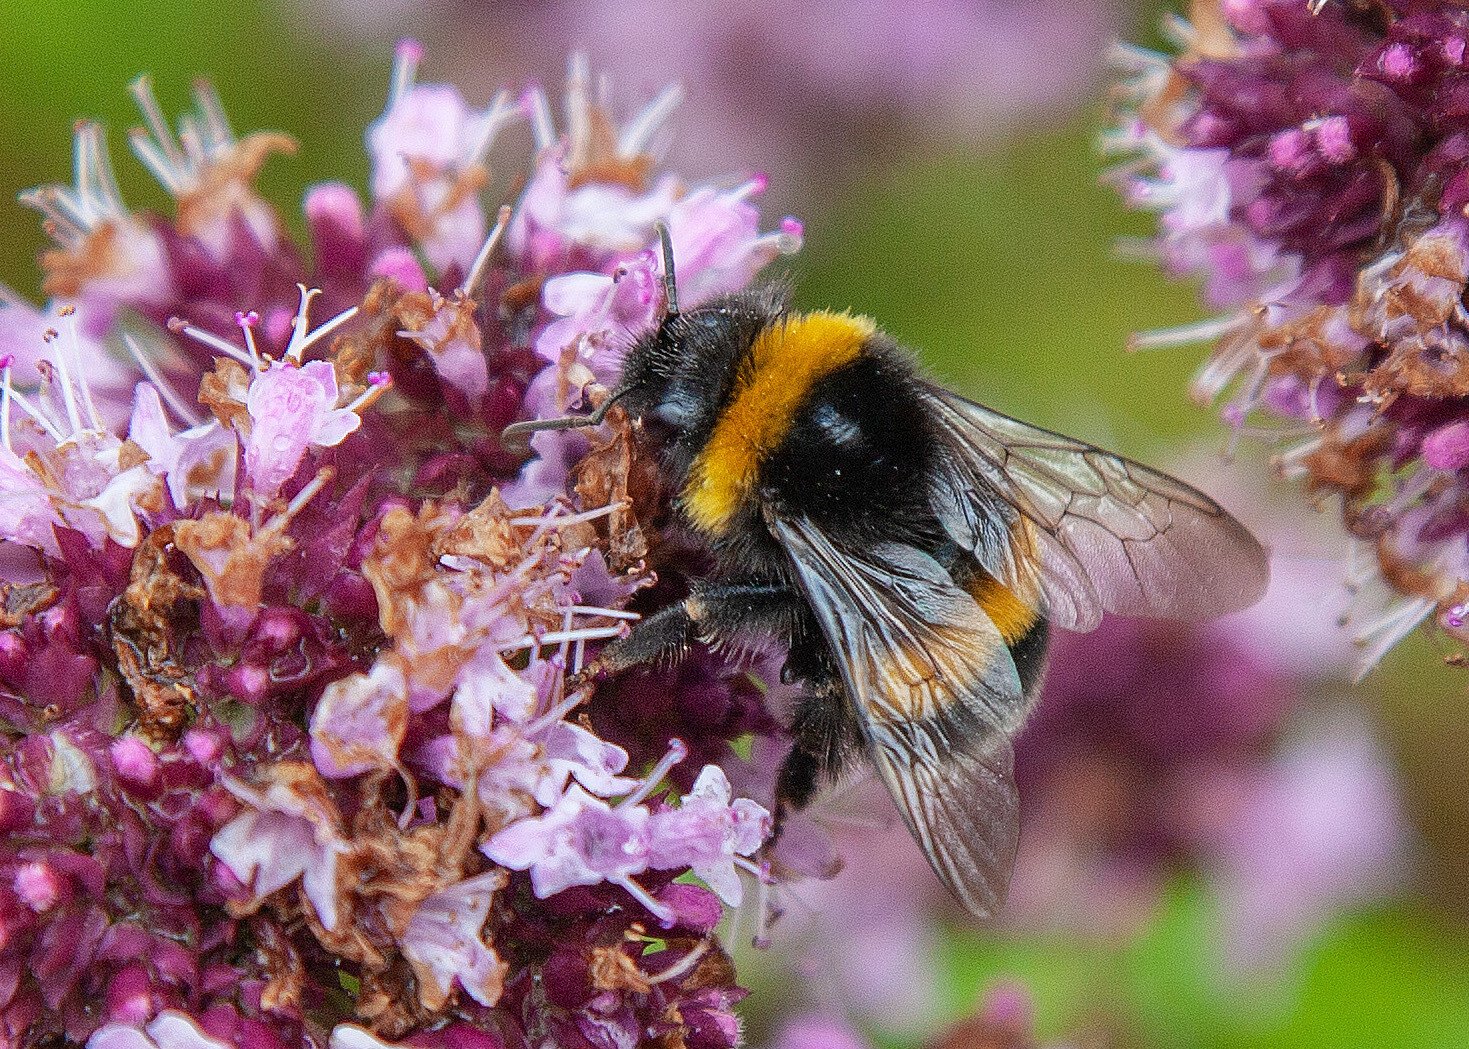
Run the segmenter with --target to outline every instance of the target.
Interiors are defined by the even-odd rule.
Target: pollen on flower
[[[7,583],[0,627],[0,681],[16,743],[0,756],[0,971],[16,975],[0,997],[0,1030],[22,1044],[64,1040],[97,1048],[454,1044],[463,1032],[499,1031],[516,1044],[605,1042],[610,1022],[699,1049],[733,1046],[740,987],[713,930],[751,878],[764,879],[770,812],[735,786],[751,779],[731,742],[783,730],[725,675],[698,693],[742,715],[607,738],[603,712],[624,709],[626,726],[661,723],[656,705],[582,682],[576,672],[640,616],[628,604],[653,581],[641,521],[662,511],[638,470],[628,418],[614,411],[598,433],[542,434],[530,463],[500,448],[503,427],[602,394],[631,335],[657,322],[657,221],[673,229],[689,302],[738,289],[801,239],[794,219],[763,232],[755,205],[763,180],[692,187],[656,168],[657,145],[678,92],[666,92],[620,127],[583,61],[572,63],[564,131],[541,90],[507,92],[478,109],[451,86],[420,81],[421,47],[400,46],[383,115],[366,133],[373,178],[366,194],[334,182],[307,192],[308,245],[297,245],[254,179],[268,156],[294,147],[278,133],[235,135],[212,88],[200,87],[191,113],[171,122],[144,80],[133,87],[144,120],[132,148],[178,204],[173,217],[143,220],[126,209],[99,126],[79,127],[75,184],[30,192],[57,244],[42,259],[52,306],[2,305],[21,332],[0,360],[0,538],[26,577]],[[500,129],[525,116],[538,146],[515,199],[486,201],[487,169]],[[601,982],[595,1001],[566,995],[558,982],[579,971]],[[650,921],[668,946],[647,951]]]

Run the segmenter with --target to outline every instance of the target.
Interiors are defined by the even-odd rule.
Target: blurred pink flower
[[[1152,914],[1163,879],[1175,871],[1200,870],[1222,913],[1222,951],[1233,966],[1258,972],[1271,969],[1305,944],[1332,915],[1403,889],[1408,825],[1397,800],[1395,775],[1366,721],[1345,700],[1347,674],[1356,654],[1335,620],[1347,595],[1313,555],[1322,541],[1320,526],[1255,502],[1244,515],[1276,549],[1270,591],[1257,607],[1211,624],[1194,626],[1109,620],[1094,634],[1058,636],[1043,700],[1016,749],[1027,815],[1011,900],[1012,919],[1124,937]]]
[[[909,1040],[933,1029],[943,1004],[932,974],[941,949],[940,918],[948,913],[949,899],[898,817],[890,799],[875,777],[862,777],[819,801],[802,816],[817,827],[839,860],[840,868],[776,890],[776,921],[768,933],[772,951],[808,991],[799,1000],[822,1001],[859,1024]]]
[[[1202,780],[1193,793],[1207,823],[1202,827],[1204,869],[1217,900],[1227,960],[1236,968],[1248,972],[1271,971],[1314,935],[1334,912],[1382,898],[1401,884],[1409,857],[1408,832],[1391,763],[1360,716],[1338,712],[1303,718],[1299,732],[1286,742],[1272,763],[1232,787]]]
[[[987,141],[1024,122],[1049,123],[1086,103],[1101,80],[1106,47],[1128,5],[1120,0],[1074,3],[1063,0],[893,0],[859,7],[833,0],[790,6],[764,0],[735,4],[642,0],[467,3],[463,0],[392,0],[385,4],[351,0],[298,0],[295,8],[380,39],[414,25],[456,66],[456,78],[465,83],[486,71],[531,79],[555,76],[567,51],[586,48],[596,66],[613,70],[619,83],[650,89],[673,80],[685,84],[690,106],[673,151],[684,169],[703,172],[732,145],[759,170],[777,172],[788,193],[810,207],[818,179],[826,196],[831,182],[901,157],[917,144]]]
[[[812,1013],[794,1017],[784,1022],[779,1029],[770,1049],[870,1049],[872,1043],[865,1038],[846,1021],[818,1013]]]

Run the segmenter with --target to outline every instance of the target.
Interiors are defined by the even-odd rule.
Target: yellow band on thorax
[[[791,316],[760,331],[736,380],[734,390],[707,443],[695,461],[680,500],[693,525],[711,536],[722,534],[754,487],[760,463],[783,441],[795,415],[815,382],[856,359],[876,329],[870,318],[822,311]]]

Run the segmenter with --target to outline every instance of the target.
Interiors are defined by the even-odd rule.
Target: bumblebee
[[[615,402],[650,436],[680,519],[716,566],[683,600],[644,619],[593,662],[602,674],[679,658],[694,641],[728,645],[757,634],[775,638],[788,649],[782,678],[803,686],[792,727],[795,743],[777,779],[777,817],[810,801],[822,782],[861,752],[869,757],[938,877],[970,912],[991,916],[1004,900],[1019,833],[1011,746],[1042,686],[1050,629],[1091,630],[1105,613],[1186,619],[1219,615],[1254,603],[1268,583],[1267,557],[1251,533],[1205,494],[1161,472],[970,402],[922,376],[911,356],[865,317],[829,312],[794,313],[781,288],[756,288],[683,312],[678,307],[671,242],[661,227],[666,311],[658,327],[629,349],[618,386],[591,415],[514,424],[503,439],[517,445],[530,431],[598,424]]]

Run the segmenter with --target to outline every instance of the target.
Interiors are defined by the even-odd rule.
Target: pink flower
[[[245,446],[245,464],[255,492],[272,497],[296,471],[309,448],[332,446],[340,443],[360,426],[362,420],[353,409],[337,407],[340,395],[334,370],[328,361],[313,361],[300,365],[282,359],[253,377],[245,402],[252,424]]]
[[[120,308],[152,305],[166,301],[175,291],[161,234],[129,211],[120,196],[100,125],[85,121],[77,127],[74,146],[75,185],[46,185],[21,194],[20,201],[41,213],[58,250],[49,259],[48,289],[56,294],[80,298],[80,315],[86,318],[86,334],[96,336],[112,327]]]
[[[618,775],[626,768],[628,756],[625,750],[600,738],[582,726],[566,721],[557,721],[535,737],[542,750],[549,773],[538,784],[536,799],[546,806],[566,789],[569,780],[602,797],[620,796],[633,790],[639,781]]]
[[[378,659],[369,674],[357,673],[333,682],[324,691],[311,717],[311,754],[317,769],[328,778],[350,777],[375,769],[391,768],[398,764],[398,752],[407,729],[408,715],[408,687],[402,671],[395,661],[387,657]]]
[[[0,358],[11,356],[14,383],[21,388],[33,387],[41,383],[40,362],[53,356],[51,332],[64,331],[67,338],[75,340],[71,354],[76,361],[84,362],[87,383],[102,421],[115,426],[126,420],[132,388],[139,378],[135,369],[109,352],[103,342],[92,334],[100,327],[87,308],[77,307],[70,318],[63,315],[60,303],[39,310],[0,287]]]
[[[700,188],[679,201],[668,214],[669,230],[673,245],[681,303],[695,304],[745,287],[756,274],[777,257],[796,253],[802,244],[802,225],[794,218],[784,218],[778,231],[766,234],[759,232],[759,211],[747,200],[765,189],[765,178],[753,179],[732,190],[722,191],[709,187]]]
[[[17,869],[12,881],[12,889],[24,904],[37,912],[47,911],[61,902],[66,891],[65,879],[59,872],[45,863],[33,861],[22,865]]]
[[[565,273],[547,282],[542,293],[544,306],[557,318],[547,325],[537,340],[536,348],[541,357],[553,363],[561,361],[565,351],[574,350],[577,357],[590,366],[595,358],[604,370],[616,363],[608,357],[611,351],[626,348],[620,341],[640,334],[656,320],[662,305],[657,264],[651,252],[642,252],[609,275],[585,272]]]
[[[232,780],[225,783],[246,808],[214,836],[209,849],[257,899],[266,897],[301,877],[306,896],[326,930],[338,927],[337,861],[349,848],[341,832],[339,815],[314,770],[300,763],[282,763],[266,767],[267,779],[263,790]]]
[[[486,177],[482,162],[497,132],[516,114],[503,95],[485,111],[472,111],[454,87],[415,84],[421,47],[407,40],[399,45],[387,108],[367,132],[373,162],[372,194],[407,229],[417,236],[430,262],[441,271],[454,264],[466,273],[485,238],[485,221],[477,193]]]
[[[631,254],[592,251],[548,230],[562,256],[524,254],[483,236],[484,152],[508,105],[473,113],[451,90],[415,86],[417,48],[405,44],[373,143],[376,197],[369,208],[343,184],[316,186],[305,205],[310,244],[298,245],[253,187],[260,162],[287,143],[279,135],[234,136],[207,88],[176,134],[143,83],[137,152],[178,203],[178,215],[133,219],[119,203],[96,128],[80,130],[78,188],[35,195],[62,246],[46,256],[47,281],[73,284],[87,320],[63,308],[38,346],[0,350],[6,408],[0,423],[0,564],[9,616],[0,630],[0,702],[10,745],[0,757],[0,1041],[92,1041],[106,1049],[286,1049],[309,1044],[386,1046],[358,1024],[392,1021],[393,1038],[419,1049],[495,1049],[502,1042],[655,1038],[699,1049],[731,1049],[739,1036],[733,975],[703,963],[724,907],[711,889],[678,881],[675,850],[731,896],[767,822],[711,772],[680,808],[649,799],[690,750],[664,734],[633,761],[601,713],[607,691],[572,677],[635,618],[626,601],[650,582],[626,500],[631,464],[616,455],[586,461],[576,489],[566,484],[588,436],[559,441],[552,466],[529,466],[497,442],[506,423],[615,375],[626,337],[654,322],[662,303],[650,227],[685,191],[645,153],[670,94],[611,142],[609,119],[578,79],[564,137],[531,101],[540,163],[563,156],[571,166],[556,216],[588,231],[623,228]],[[744,272],[753,218],[727,200],[694,225],[707,233],[689,272]],[[730,739],[780,728],[751,714],[753,684],[738,713],[707,724],[688,710],[679,726],[705,762],[730,759]],[[628,977],[589,998],[577,996],[593,965]],[[667,946],[648,952],[639,938],[651,913],[669,928]],[[0,331],[45,323],[39,312],[5,306]],[[99,357],[116,340],[131,349],[141,376]],[[513,511],[501,492],[540,484],[534,508]],[[516,877],[484,857],[490,840],[530,873]],[[126,379],[116,414],[103,383],[117,369]],[[320,297],[333,319],[312,330],[307,312]],[[667,820],[661,854],[650,849],[654,813]],[[344,970],[361,976],[363,994],[341,994]],[[697,711],[719,708],[718,685],[702,692]],[[661,722],[658,705],[637,700],[638,716]],[[137,345],[114,323],[125,308]],[[576,885],[553,903],[534,894]],[[151,270],[149,243],[168,256]]]
[[[206,1035],[192,1018],[176,1010],[165,1010],[142,1028],[122,1023],[109,1024],[96,1030],[86,1043],[86,1049],[231,1049],[229,1044]]]
[[[227,262],[238,250],[275,251],[284,232],[276,211],[255,191],[255,177],[272,154],[295,152],[296,144],[290,137],[275,132],[257,132],[238,139],[232,131],[216,92],[208,83],[195,85],[195,112],[185,117],[178,136],[167,124],[146,78],[135,83],[134,92],[148,128],[130,137],[134,151],[166,191],[178,200],[178,232],[204,247],[217,262]]]
[[[1463,299],[1469,283],[1469,191],[1460,114],[1465,32],[1464,6],[1406,0],[1376,5],[1368,15],[1351,4],[1251,0],[1195,8],[1196,25],[1176,22],[1177,57],[1129,47],[1118,50],[1127,78],[1119,91],[1132,110],[1110,143],[1139,155],[1114,173],[1135,201],[1160,212],[1161,255],[1173,270],[1204,278],[1215,317],[1138,336],[1138,346],[1214,344],[1193,385],[1197,398],[1210,401],[1231,390],[1220,414],[1239,437],[1279,433],[1281,474],[1301,482],[1313,504],[1331,497],[1339,509],[1346,586],[1363,606],[1342,617],[1362,651],[1362,674],[1420,624],[1435,621],[1462,641],[1466,556],[1465,499],[1464,364],[1469,358]]]
[[[0,535],[50,553],[56,550],[49,528],[57,519],[86,536],[95,547],[110,539],[125,547],[136,547],[140,537],[136,505],[158,484],[143,466],[121,469],[121,440],[97,430],[80,428],[52,445],[52,434],[38,440],[29,457],[23,461],[8,448],[0,447],[0,500],[14,513],[8,530],[0,523]]]
[[[367,269],[367,274],[373,281],[384,277],[392,279],[408,291],[425,292],[430,290],[428,278],[419,260],[410,249],[398,245],[385,249],[372,260]]]
[[[1229,959],[1237,967],[1259,971],[1280,963],[1295,945],[1303,944],[1334,912],[1381,898],[1396,883],[1407,858],[1403,813],[1389,760],[1360,718],[1341,714],[1310,726],[1287,745],[1277,762],[1246,783],[1245,791],[1209,828],[1214,854],[1207,866],[1218,892],[1222,930]],[[1211,801],[1199,798],[1206,811],[1218,810],[1218,792]]]
[[[0,537],[54,555],[60,553],[52,529],[64,523],[51,502],[51,493],[27,464],[7,448],[0,447],[0,522]]]
[[[414,167],[423,167],[438,175],[480,162],[493,140],[493,133],[509,116],[496,110],[473,112],[455,87],[445,84],[415,84],[421,49],[412,41],[403,41],[399,46],[392,90],[384,113],[367,130],[367,140],[373,163],[371,186],[373,197],[383,201],[412,186],[419,180]]]
[[[543,291],[543,304],[557,318],[548,324],[536,341],[536,353],[556,366],[543,372],[536,388],[528,392],[528,400],[547,415],[558,414],[579,403],[581,390],[591,381],[614,382],[622,352],[631,341],[654,324],[661,308],[661,291],[652,252],[643,252],[608,275],[583,272],[564,274],[548,282]]]
[[[529,870],[535,894],[543,898],[577,885],[592,886],[607,881],[626,886],[633,876],[649,869],[648,809],[638,805],[613,807],[573,784],[544,815],[519,821],[496,834],[482,847],[487,857],[513,870]]]
[[[367,218],[361,198],[353,187],[339,182],[327,182],[312,186],[307,190],[303,203],[303,212],[312,229],[314,239],[333,268],[348,272],[354,264],[359,267],[363,264],[368,240]]]
[[[769,837],[772,824],[768,810],[745,797],[731,802],[732,789],[725,773],[718,765],[707,765],[700,773],[689,793],[683,798],[678,809],[655,813],[651,827],[650,866],[659,869],[690,868],[730,906],[739,907],[743,897],[742,885],[736,866],[736,858],[753,856]]]
[[[820,1014],[804,1014],[784,1022],[779,1029],[773,1044],[775,1049],[869,1049],[870,1043],[847,1021]]]
[[[1434,430],[1424,438],[1422,446],[1423,458],[1428,465],[1436,470],[1455,471],[1469,465],[1469,422],[1455,421]]]
[[[663,178],[647,192],[637,192],[624,184],[595,182],[573,188],[565,155],[558,146],[543,152],[525,196],[522,210],[512,223],[508,240],[512,250],[535,254],[565,254],[574,247],[584,249],[601,258],[639,251],[647,245],[653,222],[666,217],[678,198],[677,181]]]
[[[454,732],[471,740],[483,740],[489,736],[495,723],[503,720],[518,723],[526,721],[532,714],[540,696],[537,688],[508,666],[496,652],[482,651],[463,668],[451,703],[450,720]]]
[[[507,878],[502,871],[491,871],[455,884],[421,902],[400,937],[403,954],[413,967],[419,982],[419,993],[425,1008],[438,1009],[449,995],[456,982],[481,1005],[492,1006],[498,1001],[507,966],[482,937],[494,893],[503,887]]]
[[[175,435],[169,426],[157,388],[149,383],[141,383],[136,387],[134,405],[128,432],[128,437],[149,455],[148,470],[156,476],[164,476],[175,507],[185,508],[205,498],[228,499],[233,497],[239,449],[238,438],[214,420],[195,425]]]
[[[731,804],[729,780],[717,766],[705,767],[680,810],[652,812],[641,802],[687,753],[687,746],[674,739],[666,756],[616,807],[588,792],[580,782],[571,784],[537,817],[519,820],[499,832],[482,847],[489,857],[513,870],[529,870],[535,894],[544,898],[575,885],[594,885],[605,882],[623,887],[661,920],[669,921],[670,910],[653,899],[632,878],[646,870],[689,868],[702,877],[729,905],[737,905],[742,895],[735,858],[751,855],[763,845],[772,827],[766,809],[744,798]],[[598,784],[605,789],[628,782],[608,775]],[[572,773],[596,770],[574,763]]]
[[[61,310],[62,332],[47,333],[48,356],[37,364],[41,387],[28,396],[16,388],[15,354],[0,354],[0,498],[11,512],[8,524],[0,524],[0,539],[8,538],[48,553],[58,552],[50,529],[58,519],[85,536],[96,547],[110,539],[125,547],[134,547],[141,538],[137,512],[140,503],[151,502],[157,483],[142,466],[123,466],[123,442],[106,429],[88,379],[74,310]],[[15,408],[25,419],[11,420]]]
[[[481,330],[473,319],[479,305],[474,300],[462,297],[446,299],[436,291],[428,290],[427,295],[432,312],[422,327],[410,326],[400,331],[400,335],[414,342],[426,352],[441,380],[462,394],[470,408],[478,409],[488,386],[488,369]]]
[[[419,756],[429,767],[435,779],[461,787],[470,782],[476,782],[479,802],[491,817],[493,825],[504,825],[539,812],[537,796],[545,792],[540,788],[546,777],[546,765],[539,747],[527,739],[513,726],[497,731],[472,748],[451,737],[443,737],[425,747]],[[494,760],[474,779],[475,773],[483,766],[485,753],[494,754]]]
[[[118,774],[123,780],[142,786],[151,785],[157,778],[159,767],[157,755],[146,742],[134,735],[128,735],[119,738],[109,746],[109,755]]]

